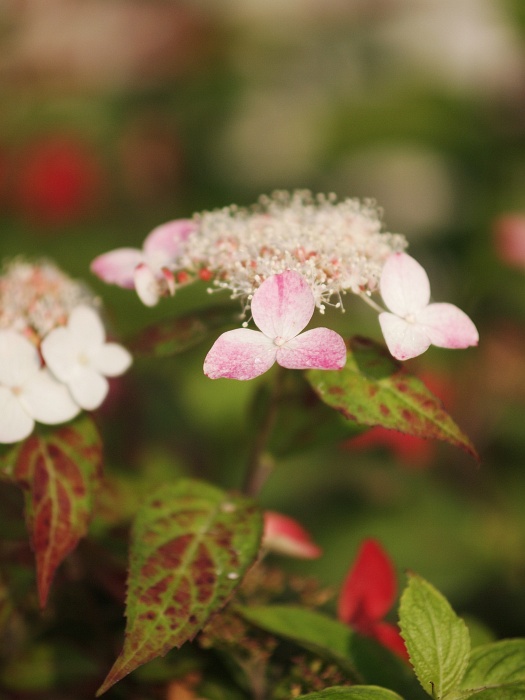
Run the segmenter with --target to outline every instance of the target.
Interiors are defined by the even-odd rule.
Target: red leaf
[[[16,483],[22,488],[25,500],[25,518],[36,560],[38,592],[41,607],[45,606],[53,577],[57,568],[68,554],[75,548],[80,538],[85,535],[90,518],[93,492],[100,478],[101,460],[101,441],[92,420],[84,414],[72,423],[53,429],[41,429],[23,442],[16,445],[3,455],[0,461],[3,476]]]
[[[341,621],[354,626],[361,631],[365,632],[385,615],[393,605],[396,594],[396,578],[394,568],[388,556],[377,541],[368,538],[363,543],[343,585],[339,599],[338,616]]]

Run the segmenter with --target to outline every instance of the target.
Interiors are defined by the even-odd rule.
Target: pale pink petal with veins
[[[410,256],[404,253],[396,253],[388,258],[383,269],[380,281],[380,290],[382,298],[390,311],[399,316],[405,317],[410,314],[416,314],[428,305],[430,298],[430,286],[427,274],[422,266]]]
[[[346,363],[346,347],[343,338],[335,331],[325,328],[315,328],[297,336],[278,349],[276,357],[278,363],[285,368],[294,369],[311,369],[309,368],[332,370],[341,369]]]
[[[206,357],[204,363],[204,373],[212,379],[221,378],[228,378],[242,380],[252,379],[266,372],[275,362],[277,347],[272,340],[260,332],[249,329],[236,329],[222,334],[213,345]]]
[[[473,322],[464,312],[454,305],[446,303],[434,303],[427,307],[418,314],[417,320],[424,328],[432,344],[439,347],[455,349],[461,349],[478,344],[479,338],[478,332]]]
[[[415,323],[410,323],[403,319],[391,313],[384,312],[379,315],[379,321],[384,338],[389,351],[393,357],[401,361],[413,358],[425,352],[429,347],[431,342],[427,332],[424,328]]]
[[[301,332],[311,319],[315,308],[315,302],[313,294],[308,284],[303,276],[291,269],[282,273],[274,275],[265,280],[255,293],[251,305],[252,314],[255,323],[265,335],[271,338],[279,338],[286,341],[294,337]]]

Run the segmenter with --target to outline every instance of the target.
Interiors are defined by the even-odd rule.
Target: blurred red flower
[[[102,166],[88,144],[77,138],[60,134],[43,137],[28,148],[22,158],[14,179],[14,202],[20,213],[31,220],[43,225],[65,225],[83,218],[91,212],[100,199],[104,178]]]

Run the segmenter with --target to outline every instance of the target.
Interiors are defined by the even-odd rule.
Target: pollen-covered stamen
[[[299,273],[306,281],[313,293],[315,304],[322,312],[327,305],[343,308],[341,295],[347,291],[358,294],[363,290],[375,291],[384,262],[394,252],[403,250],[406,246],[405,237],[383,232],[378,211],[373,203],[347,199],[339,203],[334,195],[313,195],[305,190],[292,193],[276,192],[270,196],[263,196],[256,205],[248,209],[232,206],[194,216],[195,229],[182,246],[177,264],[178,269],[193,270],[198,277],[202,269],[209,271],[216,289],[229,289],[233,298],[248,299],[268,278],[289,270]]]

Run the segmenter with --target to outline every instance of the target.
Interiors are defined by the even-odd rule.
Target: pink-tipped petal
[[[289,340],[301,332],[311,319],[315,306],[314,296],[308,284],[302,275],[294,271],[289,270],[282,273],[273,275],[264,281],[254,294],[251,305],[251,309],[254,322],[265,335],[272,339],[279,338]]]
[[[149,307],[155,306],[160,299],[161,293],[159,282],[156,276],[150,267],[146,263],[141,263],[135,268],[134,275],[134,285],[139,298],[143,304]]]
[[[105,282],[129,289],[133,289],[135,285],[134,278],[134,270],[144,259],[143,253],[140,250],[132,248],[120,248],[98,256],[92,262],[90,268],[92,272]]]
[[[479,340],[478,332],[473,322],[464,312],[454,305],[446,303],[434,303],[422,310],[417,317],[417,322],[423,326],[432,344],[443,348],[460,349],[477,345]]]
[[[380,281],[380,292],[385,304],[394,314],[404,317],[410,314],[415,314],[424,308],[430,300],[430,286],[428,277],[422,266],[412,257],[404,253],[395,253],[388,258],[383,268]]]
[[[189,219],[180,219],[168,222],[157,227],[150,232],[146,238],[143,245],[144,252],[148,255],[153,255],[160,252],[168,258],[173,258],[178,254],[181,244],[187,239],[189,235],[195,231],[197,227],[196,223]]]
[[[346,364],[346,347],[343,338],[335,331],[325,328],[316,328],[295,337],[277,350],[276,360],[281,366],[291,369],[319,369],[334,370],[341,369]]]
[[[379,321],[386,344],[393,357],[399,360],[406,360],[417,356],[425,352],[429,347],[431,343],[430,339],[424,327],[416,323],[411,323],[390,313],[384,312],[379,315]]]
[[[206,357],[204,363],[204,373],[212,379],[221,378],[228,378],[242,380],[252,379],[264,373],[274,364],[277,348],[272,340],[268,338],[260,332],[248,329],[236,329],[222,334],[213,345]]]
[[[340,620],[348,624],[352,624],[364,631],[375,621],[379,621],[390,609],[394,602],[397,588],[395,570],[387,554],[378,542],[372,539],[367,539],[362,543],[354,563],[347,575],[342,587],[338,604],[338,616]]]
[[[264,514],[264,530],[262,544],[265,549],[276,553],[299,558],[310,559],[317,558],[322,555],[322,550],[314,543],[309,534],[296,520],[292,518],[273,511],[266,511]]]

